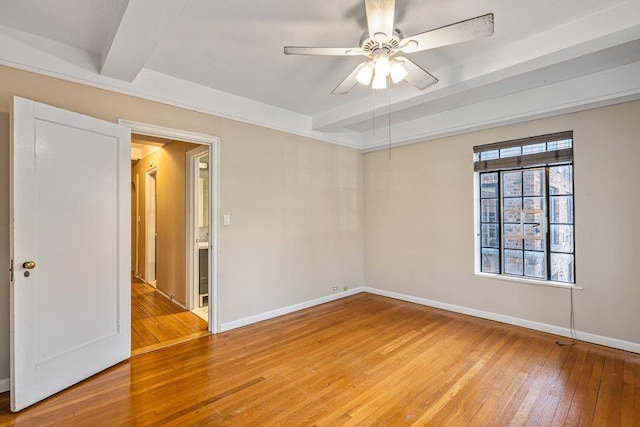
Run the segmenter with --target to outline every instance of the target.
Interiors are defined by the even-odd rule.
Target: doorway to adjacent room
[[[137,354],[208,334],[216,329],[216,321],[215,298],[217,231],[214,225],[217,218],[217,185],[216,168],[217,138],[208,136],[209,142],[198,140],[194,142],[140,134],[132,126],[132,189],[136,194],[132,194],[132,249],[132,354]]]

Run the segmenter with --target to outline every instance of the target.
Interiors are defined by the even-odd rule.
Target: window
[[[479,214],[477,236],[479,243],[479,271],[483,273],[520,277],[537,280],[575,284],[574,221],[573,164],[573,132],[561,133],[474,147],[474,167],[478,181],[478,210]]]

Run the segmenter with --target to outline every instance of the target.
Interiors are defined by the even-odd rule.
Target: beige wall
[[[221,138],[220,170],[220,213],[231,214],[232,224],[227,226],[220,225],[219,280],[220,319],[222,324],[330,295],[332,286],[348,285],[352,288],[363,285],[363,236],[362,157],[356,150],[136,98],[0,66],[0,112],[9,112],[11,96],[16,95],[113,122],[119,118],[189,131],[216,135]],[[8,165],[6,158],[0,157],[0,219],[7,213],[9,200],[1,187]],[[8,373],[8,360],[1,357],[7,353],[8,327],[0,328],[0,374],[5,367]],[[0,319],[8,318],[9,300],[0,299]],[[0,232],[0,248],[9,246],[5,227]],[[0,291],[8,288],[8,276],[0,276]],[[0,149],[6,151],[6,143]]]
[[[157,268],[156,287],[165,294],[173,297],[180,303],[184,305],[186,301],[186,152],[198,147],[197,145],[178,141],[173,141],[154,153],[140,160],[132,169],[132,179],[134,183],[137,174],[139,185],[139,205],[141,221],[139,225],[138,270],[141,277],[146,278],[145,261],[146,221],[145,223],[146,189],[147,171],[153,168],[156,170],[157,204],[156,208],[158,249],[157,250]],[[132,262],[136,259],[132,255]]]
[[[225,130],[225,138],[234,142],[222,146],[221,187],[223,191],[221,214],[231,214],[231,226],[222,226],[220,244],[221,264],[219,297],[222,302],[221,313],[224,319],[243,318],[262,311],[265,307],[278,308],[331,294],[331,286],[363,286],[363,255],[362,156],[358,151],[351,149],[251,126],[236,126]],[[254,290],[247,293],[248,285]]]
[[[474,244],[472,145],[573,129],[575,138],[576,258],[578,285],[585,289],[575,292],[577,329],[590,333],[640,343],[639,315],[636,306],[640,293],[634,265],[640,252],[640,229],[639,170],[633,165],[640,156],[640,145],[635,141],[640,133],[640,102],[626,104],[473,133],[394,149],[390,161],[386,151],[361,155],[358,151],[280,132],[7,68],[0,66],[0,113],[8,113],[12,94],[114,122],[119,118],[221,136],[220,212],[231,215],[231,226],[219,225],[219,282],[220,316],[223,324],[329,295],[333,286],[368,286],[413,296],[563,327],[568,327],[569,291],[479,277],[473,274]],[[0,115],[0,262],[7,262],[8,155],[6,115]],[[0,378],[8,377],[8,297],[0,299]],[[0,276],[0,293],[8,293],[8,275]]]
[[[580,331],[640,344],[640,290],[637,266],[640,259],[640,169],[636,166],[640,155],[640,102],[634,102],[401,147],[392,150],[390,161],[387,151],[364,154],[365,222],[365,279],[367,286],[407,295],[562,327],[569,327],[569,290],[526,284],[476,276],[474,272],[474,204],[472,146],[476,145],[568,130],[574,130],[576,237],[576,284],[585,289],[574,292],[576,328]]]

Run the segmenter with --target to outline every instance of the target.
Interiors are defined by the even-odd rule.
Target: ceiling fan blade
[[[360,70],[367,62],[365,61],[357,66],[350,74],[347,78],[340,83],[332,92],[332,94],[338,94],[338,95],[347,93],[355,86],[357,82],[356,77]]]
[[[418,34],[405,38],[401,41],[399,50],[405,53],[411,53],[467,41],[486,36],[491,36],[494,31],[494,15],[488,14]]]
[[[284,53],[290,55],[316,55],[339,56],[354,56],[361,55],[368,56],[369,54],[360,48],[337,48],[315,47],[307,47],[285,46],[284,49]]]
[[[438,79],[433,76],[429,73],[416,64],[405,57],[395,57],[394,59],[402,64],[408,73],[404,80],[411,84],[420,90],[423,90],[432,85],[438,82]]]
[[[375,42],[385,43],[390,41],[393,35],[395,7],[395,0],[365,0],[365,8],[369,35]]]

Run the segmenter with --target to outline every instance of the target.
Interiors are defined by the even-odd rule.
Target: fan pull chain
[[[375,135],[375,91],[372,86],[371,88],[372,96],[372,133],[374,137]]]

